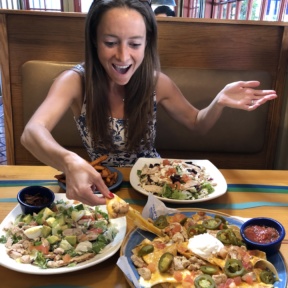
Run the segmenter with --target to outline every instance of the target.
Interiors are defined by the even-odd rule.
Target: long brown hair
[[[126,143],[126,148],[130,151],[138,151],[140,143],[147,147],[151,147],[148,131],[148,123],[152,116],[153,108],[153,96],[158,73],[160,69],[159,59],[157,49],[157,25],[154,13],[150,6],[148,1],[134,0],[94,0],[90,8],[86,18],[85,43],[85,89],[86,97],[87,125],[96,144],[100,141],[104,144],[107,149],[114,150],[111,132],[108,121],[110,108],[108,101],[108,77],[98,58],[97,49],[97,28],[104,14],[112,8],[123,8],[134,9],[142,15],[146,26],[146,45],[144,58],[141,64],[129,81],[125,86],[125,91],[124,118],[127,123],[125,131]]]

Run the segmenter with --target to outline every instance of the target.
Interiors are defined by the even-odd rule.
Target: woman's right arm
[[[85,160],[80,157],[76,154],[66,149],[57,143],[53,137],[51,132],[68,109],[71,108],[75,117],[80,116],[83,99],[83,95],[81,78],[79,74],[73,71],[65,71],[57,78],[52,85],[46,98],[31,118],[24,129],[21,139],[22,145],[33,155],[42,162],[66,174],[66,194],[69,199],[75,199],[90,205],[104,204],[106,199],[97,197],[93,192],[91,187],[97,186],[97,190],[101,191],[105,197],[111,198],[110,193],[103,181],[100,174]]]

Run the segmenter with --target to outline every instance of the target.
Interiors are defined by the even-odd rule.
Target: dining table
[[[263,216],[273,218],[282,223],[286,230],[286,235],[281,245],[280,252],[287,268],[288,257],[288,171],[280,170],[249,170],[227,169],[219,169],[227,183],[227,192],[216,198],[207,201],[185,204],[164,203],[167,207],[176,208],[201,208],[223,213],[233,216],[248,218]],[[116,264],[120,255],[120,249],[113,255],[104,261],[93,266],[70,273],[42,275],[18,272],[0,265],[0,286],[4,288],[34,288],[38,287],[55,288],[68,288],[72,287],[76,288],[101,287],[110,288],[131,287],[125,276],[121,270]],[[17,193],[23,188],[27,186],[38,185],[47,187],[55,193],[66,193],[60,186],[55,176],[62,173],[51,167],[47,166],[36,166],[2,165],[0,168],[0,222],[18,205],[17,198]],[[119,167],[118,170],[123,174],[123,181],[113,192],[126,201],[133,208],[141,212],[147,201],[147,196],[136,191],[131,185],[129,180],[130,176],[131,168],[127,167]],[[127,219],[127,233],[134,228],[133,219]]]

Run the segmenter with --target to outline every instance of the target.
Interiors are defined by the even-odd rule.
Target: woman
[[[161,105],[176,120],[191,130],[197,130],[204,133],[214,125],[225,107],[242,109],[252,111],[267,101],[278,97],[273,90],[258,90],[252,89],[259,85],[259,81],[237,82],[228,85],[217,95],[209,106],[199,111],[188,102],[170,78],[160,72],[160,68],[157,52],[157,25],[154,14],[148,1],[130,0],[97,0],[92,3],[86,19],[85,49],[85,63],[63,73],[55,80],[45,100],[32,117],[26,126],[21,139],[22,144],[36,157],[44,163],[64,172],[66,176],[66,194],[69,199],[75,199],[90,205],[104,204],[106,199],[97,197],[92,192],[95,187],[107,198],[113,197],[97,172],[83,159],[74,153],[63,148],[55,141],[50,133],[67,110],[71,108],[76,122],[91,161],[103,154],[109,154],[107,165],[122,166],[132,165],[140,157],[159,157],[154,145],[155,136],[156,106]]]

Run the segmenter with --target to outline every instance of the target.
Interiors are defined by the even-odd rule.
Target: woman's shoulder
[[[160,102],[164,96],[166,98],[169,94],[170,96],[171,91],[174,91],[175,87],[175,83],[171,80],[171,78],[162,72],[159,72],[156,86],[156,90],[157,102]]]
[[[84,77],[85,72],[84,63],[80,63],[76,65],[71,68],[71,70],[77,72],[79,74],[83,77]]]

